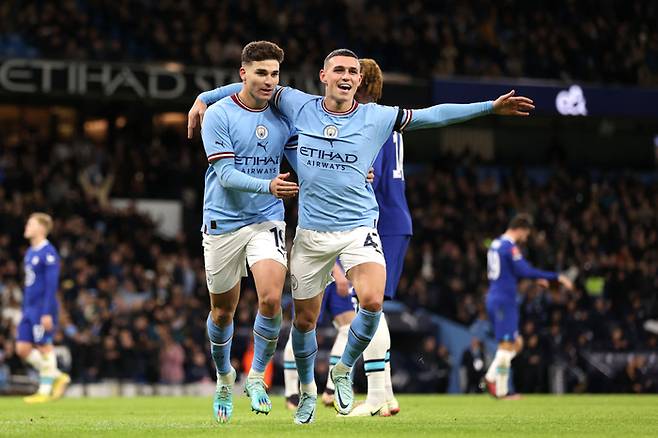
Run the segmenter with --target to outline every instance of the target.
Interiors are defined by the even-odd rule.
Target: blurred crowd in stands
[[[197,144],[187,144],[182,130],[155,130],[147,141],[130,140],[130,125],[119,131],[112,146],[100,145],[81,137],[66,142],[24,126],[4,138],[0,156],[0,361],[18,373],[26,371],[12,351],[14,328],[19,319],[23,276],[21,260],[28,243],[21,237],[28,213],[38,210],[51,212],[56,223],[51,238],[62,256],[60,328],[55,342],[68,347],[72,357],[71,374],[78,383],[120,378],[127,381],[177,383],[213,380],[213,370],[208,356],[205,322],[208,307],[199,231],[205,158]],[[532,169],[493,167],[466,157],[445,156],[415,173],[408,171],[407,186],[415,233],[408,253],[397,297],[412,311],[422,308],[468,326],[486,319],[482,300],[486,289],[486,244],[503,232],[512,214],[523,209],[536,218],[536,230],[526,249],[527,258],[539,268],[562,270],[577,276],[575,291],[545,290],[530,282],[522,282],[521,329],[527,346],[515,361],[517,388],[525,391],[548,390],[549,366],[560,363],[567,368],[567,390],[658,391],[655,375],[647,370],[645,352],[658,350],[658,336],[644,328],[647,321],[658,316],[658,180],[655,173],[603,173],[585,169],[570,170],[562,165]],[[450,367],[465,366],[472,392],[485,359],[482,344],[475,341],[463,358],[452,358],[431,336],[417,345],[424,360],[407,362],[418,367],[417,376],[427,375],[432,383],[420,389],[445,390]],[[122,209],[113,208],[110,197],[142,198],[148,195],[183,200],[185,224],[175,239],[158,236],[156,225],[132,206]],[[639,352],[618,374],[595,382],[585,351]],[[257,302],[253,286],[247,281],[236,315],[236,327],[245,335],[233,344],[237,366],[247,347]],[[288,205],[288,238],[293,237],[295,204]]]
[[[136,0],[10,0],[0,3],[0,57],[31,57],[118,61],[179,61],[191,65],[235,67],[239,61],[242,45],[249,40],[264,39],[278,41],[286,51],[285,68],[316,72],[326,54],[338,47],[350,47],[362,56],[376,59],[385,71],[427,77],[434,75],[508,76],[635,84],[658,84],[658,4],[644,0],[561,0],[555,1],[419,0],[342,0],[329,2],[318,0],[211,0],[196,2],[190,0],[164,1]]]

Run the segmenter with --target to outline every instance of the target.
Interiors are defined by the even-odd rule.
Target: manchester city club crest
[[[325,127],[323,132],[324,136],[333,139],[337,137],[338,135],[338,128],[333,125],[329,125]]]
[[[267,138],[268,134],[268,130],[265,126],[261,125],[258,125],[256,128],[255,133],[257,138],[261,140]]]

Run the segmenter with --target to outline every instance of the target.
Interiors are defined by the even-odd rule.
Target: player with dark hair
[[[404,265],[404,260],[412,233],[412,221],[405,194],[405,182],[403,165],[404,149],[402,133],[393,131],[382,147],[373,165],[375,176],[373,187],[379,210],[378,230],[386,263],[386,284],[383,299],[394,299]],[[386,318],[382,311],[379,325],[370,343],[363,353],[364,367],[367,378],[367,397],[364,403],[356,406],[348,416],[386,416],[398,414],[400,408],[392,389],[390,356],[391,340]],[[378,64],[372,59],[360,59],[362,81],[356,93],[356,100],[361,104],[376,102],[381,98],[383,85],[383,75]]]
[[[300,401],[295,417],[295,423],[304,424],[314,420],[317,391],[314,379],[314,361],[317,353],[316,324],[322,301],[322,294],[335,260],[338,256],[358,296],[359,310],[350,327],[347,344],[340,360],[331,370],[331,377],[336,388],[335,407],[340,414],[347,415],[353,408],[353,393],[350,373],[355,361],[370,342],[379,324],[386,281],[385,260],[376,226],[378,218],[378,206],[372,187],[363,182],[380,149],[393,131],[439,127],[490,114],[529,115],[528,111],[534,108],[530,99],[515,96],[513,91],[492,101],[469,104],[444,104],[418,110],[407,110],[373,104],[360,105],[354,98],[362,79],[358,57],[348,49],[339,49],[327,55],[319,78],[325,86],[325,97],[313,96],[291,88],[279,88],[274,95],[272,102],[294,126],[299,136],[297,171],[300,183],[299,224],[291,254],[291,283],[295,308],[295,319],[293,325],[293,347],[301,385]],[[210,101],[234,91],[235,85],[221,88],[203,96]]]
[[[548,281],[557,281],[568,289],[574,288],[571,280],[564,275],[554,272],[540,270],[533,267],[525,260],[518,245],[526,242],[531,232],[533,225],[532,217],[523,213],[515,216],[510,222],[505,233],[492,242],[487,253],[487,274],[490,284],[486,299],[486,306],[488,315],[493,327],[495,338],[499,344],[494,358],[485,376],[486,389],[493,396],[497,398],[505,397],[508,393],[508,380],[511,361],[522,348],[523,342],[518,333],[519,317],[519,311],[517,301],[517,281],[522,278],[538,279],[543,286],[549,286]]]
[[[280,198],[294,196],[299,192],[296,183],[285,181],[289,174],[279,174],[281,158],[285,150],[288,161],[294,162],[297,138],[290,124],[269,106],[269,100],[279,80],[279,67],[284,55],[282,50],[272,42],[258,41],[246,45],[242,53],[241,77],[244,85],[239,92],[223,99],[209,109],[203,122],[202,137],[209,165],[206,173],[202,233],[206,275],[211,307],[207,322],[212,357],[217,369],[217,388],[213,405],[213,412],[218,422],[225,423],[231,419],[233,407],[232,388],[237,374],[230,364],[230,355],[234,314],[239,300],[241,278],[247,275],[246,261],[254,277],[259,303],[253,330],[254,342],[254,356],[244,389],[251,398],[251,409],[257,413],[270,413],[271,405],[264,381],[264,371],[275,350],[281,325],[281,296],[287,270],[285,239],[284,206]]]

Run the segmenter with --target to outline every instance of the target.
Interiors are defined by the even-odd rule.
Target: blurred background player
[[[521,251],[517,245],[525,243],[530,235],[533,224],[532,217],[526,214],[519,214],[511,220],[505,233],[493,241],[487,253],[487,274],[490,284],[486,298],[486,307],[489,318],[493,326],[495,338],[499,344],[494,358],[485,376],[485,382],[487,390],[491,395],[497,398],[505,397],[508,393],[508,381],[511,362],[515,355],[523,348],[523,341],[518,332],[519,318],[519,311],[517,301],[517,281],[522,278],[539,279],[540,286],[549,287],[549,281],[557,281],[568,289],[574,288],[571,280],[564,275],[554,272],[540,270],[533,267],[524,259]]]
[[[412,221],[405,194],[405,185],[403,165],[404,150],[402,134],[394,131],[384,144],[373,165],[375,177],[373,186],[379,209],[379,217],[377,226],[386,262],[386,281],[384,300],[394,299],[402,272],[406,253],[412,233]],[[367,397],[364,403],[356,406],[348,416],[395,415],[400,411],[398,402],[393,393],[391,374],[390,354],[391,340],[385,315],[383,311],[378,327],[372,340],[363,353],[364,367],[367,378]],[[378,101],[381,97],[383,85],[383,75],[379,66],[373,59],[360,59],[362,81],[356,93],[357,102],[365,104]]]
[[[256,41],[243,47],[240,75],[244,85],[239,92],[219,102],[207,111],[203,124],[202,137],[209,165],[206,171],[202,233],[207,286],[210,293],[211,311],[206,322],[212,355],[217,371],[217,388],[213,404],[213,411],[217,422],[224,423],[231,419],[233,409],[232,388],[237,374],[230,363],[231,342],[233,335],[233,321],[239,298],[241,278],[247,275],[245,260],[249,265],[254,277],[258,299],[258,312],[253,325],[254,351],[252,365],[246,380],[245,390],[251,399],[251,409],[257,413],[270,413],[271,405],[264,380],[264,371],[276,348],[281,322],[281,296],[287,269],[285,242],[284,206],[279,198],[297,195],[297,184],[285,181],[286,175],[279,174],[280,163],[285,147],[295,145],[289,124],[269,107],[268,101],[278,83],[280,64],[283,60],[283,50],[268,41]],[[248,174],[272,177],[268,179],[254,178]]]
[[[37,393],[23,399],[28,403],[41,403],[60,398],[64,393],[70,381],[70,377],[58,369],[56,356],[52,345],[54,332],[58,321],[58,304],[56,295],[59,283],[60,257],[54,246],[48,241],[47,237],[53,227],[53,219],[45,213],[32,213],[25,226],[24,237],[30,241],[30,247],[24,256],[25,284],[22,313],[22,318],[17,329],[16,353],[38,372],[40,381]]]
[[[332,271],[333,282],[328,285],[323,296],[322,307],[319,318],[321,322],[324,316],[330,317],[333,324],[337,331],[336,337],[330,353],[330,367],[334,366],[339,360],[347,342],[349,326],[355,317],[354,306],[351,294],[351,286],[340,263],[336,262]],[[299,381],[292,346],[292,330],[284,351],[284,376],[286,404],[289,409],[295,409],[299,400]],[[325,406],[333,406],[335,388],[331,379],[327,375],[327,383],[321,399]]]

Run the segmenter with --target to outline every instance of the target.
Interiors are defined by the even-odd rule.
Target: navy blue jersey
[[[405,194],[405,178],[403,166],[404,153],[403,136],[398,132],[393,132],[382,147],[373,165],[375,176],[373,187],[379,210],[379,218],[377,228],[381,236],[392,235],[403,235],[408,236],[412,235],[412,221]]]
[[[25,286],[23,302],[23,313],[31,315],[36,318],[47,314],[52,315],[56,315],[58,308],[56,298],[56,292],[58,287],[60,267],[60,258],[56,249],[49,241],[45,241],[43,244],[36,248],[29,247],[24,258],[25,280]]]
[[[526,261],[517,245],[507,235],[503,235],[493,241],[487,253],[487,271],[490,284],[488,292],[487,300],[493,300],[515,302],[517,293],[517,283],[519,279],[524,278],[555,280],[558,278],[558,273],[540,270],[533,267]]]

